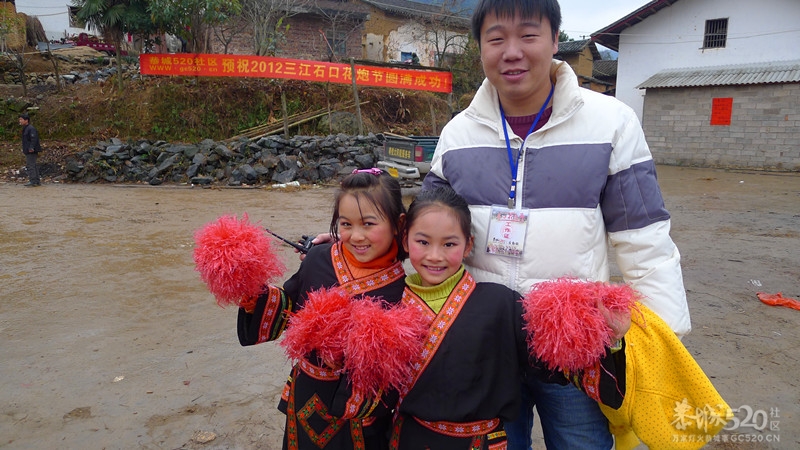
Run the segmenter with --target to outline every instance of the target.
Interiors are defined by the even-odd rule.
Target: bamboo
[[[232,137],[225,140],[227,142],[235,141],[242,138],[255,139],[275,134],[284,130],[284,125],[283,121],[277,121],[271,123],[257,126],[244,131],[238,135]],[[287,124],[288,128],[294,127],[318,118],[330,113],[326,107],[315,111],[298,114],[291,116],[287,120],[293,120]],[[336,111],[344,110],[356,106],[354,102],[353,104],[338,104]],[[362,105],[369,103],[367,100],[359,104]]]

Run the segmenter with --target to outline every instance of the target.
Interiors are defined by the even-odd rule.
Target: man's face
[[[21,126],[25,126],[29,124],[28,123],[29,121],[21,117],[19,119],[19,123]]]
[[[558,50],[558,43],[554,39],[549,20],[545,17],[522,18],[518,13],[513,19],[509,17],[499,17],[495,14],[487,14],[481,28],[481,58],[485,75],[498,91],[501,103],[508,116],[519,116],[535,114],[545,100],[551,87],[550,72],[552,57]]]

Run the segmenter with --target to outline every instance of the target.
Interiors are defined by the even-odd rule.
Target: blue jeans
[[[530,450],[532,443],[531,435],[534,417],[533,408],[534,404],[539,415],[546,447],[550,449],[562,449],[577,450],[581,449],[604,450],[613,448],[613,439],[608,428],[608,422],[596,402],[572,385],[560,385],[535,381],[522,386],[522,404],[519,418],[512,422],[505,422],[504,427],[508,437],[508,450]]]

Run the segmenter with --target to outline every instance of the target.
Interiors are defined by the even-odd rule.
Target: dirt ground
[[[153,187],[47,184],[40,188],[25,188],[19,183],[0,184],[0,448],[144,449],[280,449],[283,419],[275,407],[290,366],[274,342],[250,348],[239,347],[235,332],[236,310],[219,308],[192,268],[193,231],[222,215],[246,213],[287,238],[326,230],[331,208],[331,187],[290,191],[271,189],[206,189],[170,186]],[[683,341],[731,406],[738,409],[736,419],[741,423],[708,448],[800,448],[800,311],[764,305],[756,298],[756,292],[780,293],[800,299],[800,175],[732,172],[659,166],[659,175],[667,205],[673,216],[672,236],[680,247],[694,330]],[[284,255],[290,274],[300,262],[291,249],[285,248]],[[536,449],[544,448],[537,432]]]

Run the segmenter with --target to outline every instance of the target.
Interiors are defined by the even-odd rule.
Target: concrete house
[[[439,66],[438,60],[459,52],[466,43],[470,32],[470,19],[456,11],[452,11],[440,6],[402,0],[362,0],[370,9],[370,18],[365,24],[363,45],[365,59],[385,62],[396,62],[417,63],[426,66]]]
[[[582,87],[595,91],[603,93],[613,92],[614,83],[604,80],[595,77],[595,64],[602,59],[595,43],[589,39],[559,42],[558,51],[554,58],[567,62],[575,72]]]
[[[387,62],[417,63],[426,66],[435,66],[439,59],[460,51],[460,47],[465,44],[469,33],[469,18],[448,12],[439,6],[403,0],[382,1],[376,0],[317,0],[296,5],[285,23],[289,25],[285,40],[278,45],[276,56],[316,60],[346,60],[350,58]],[[228,46],[228,53],[249,54],[253,51],[252,32],[247,24],[242,21],[235,36]],[[223,53],[222,46],[215,39],[212,43],[214,52]]]
[[[369,9],[359,1],[317,0],[312,2],[301,2],[293,6],[282,25],[289,27],[285,29],[285,38],[276,44],[275,56],[282,57],[323,61],[346,61],[350,58],[362,59],[362,39],[364,23],[369,17]],[[217,37],[211,38],[211,53],[254,54],[253,28],[241,17],[234,20],[236,30],[226,48]]]
[[[641,119],[649,145],[657,162],[669,164],[800,171],[800,51],[796,48],[800,38],[800,2],[793,0],[766,0],[756,3],[746,0],[653,0],[614,23],[592,34],[594,42],[619,52],[617,74],[616,97],[633,108]]]

